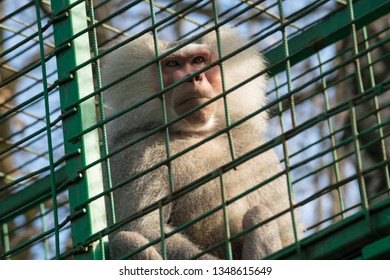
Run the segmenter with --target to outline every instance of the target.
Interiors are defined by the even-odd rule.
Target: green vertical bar
[[[278,7],[280,19],[281,28],[284,50],[285,58],[288,58],[290,55],[289,45],[289,41],[287,37],[286,27],[282,24],[286,24],[286,20],[284,16],[284,10],[282,0],[278,0]],[[288,93],[292,92],[293,88],[292,86],[291,69],[291,63],[290,59],[286,59],[286,75],[287,81]],[[296,123],[295,102],[295,97],[293,93],[290,97],[290,101],[291,119],[293,127],[294,128],[296,128],[297,124]]]
[[[290,166],[288,148],[287,142],[284,134],[286,133],[285,126],[283,116],[283,108],[282,101],[278,102],[278,107],[280,115],[280,123],[282,134],[281,132],[281,137],[285,162],[285,169],[286,179],[288,190],[289,200],[289,204],[292,221],[295,242],[295,246],[299,254],[301,250],[299,237],[298,235],[297,220],[295,216],[295,212],[293,208],[294,202],[293,182],[292,175],[290,170]],[[274,76],[273,79],[274,79],[276,94],[277,99],[280,100],[279,84],[277,76]]]
[[[289,154],[287,141],[284,134],[285,130],[283,120],[283,113],[282,102],[279,102],[280,119],[282,131],[282,135],[281,135],[283,151],[285,162],[287,187],[288,187],[289,204],[293,228],[295,243],[298,253],[301,250],[299,241],[297,225],[296,221],[295,212],[293,208],[294,202],[293,180],[290,168]],[[289,46],[286,29],[283,25],[286,21],[284,15],[284,11],[283,4],[282,0],[278,0],[278,7],[280,19],[283,44],[284,48],[285,57],[288,58],[290,55]],[[290,59],[287,59],[286,62],[286,75],[287,81],[288,93],[292,93],[291,64]],[[296,121],[295,106],[294,93],[290,97],[291,121],[294,129],[297,126]],[[280,98],[278,90],[277,92],[277,98]],[[278,88],[277,84],[275,88]]]
[[[166,240],[165,228],[164,211],[163,204],[161,200],[159,202],[159,219],[160,227],[161,245],[161,249],[162,253],[161,254],[164,260],[166,260],[168,259],[167,255]]]
[[[333,164],[333,168],[335,175],[336,183],[339,183],[341,179],[340,172],[339,159],[336,147],[336,140],[332,122],[332,118],[328,118],[327,121],[330,137],[332,150]],[[328,112],[331,108],[329,99],[327,82],[325,76],[321,78],[322,84],[322,88],[323,88],[322,92],[324,97],[325,112]],[[344,210],[345,210],[344,202],[343,191],[341,187],[337,187],[337,191],[339,202],[340,210],[341,214],[340,215],[341,219],[345,219],[345,214]],[[323,68],[323,61],[322,63],[320,52],[318,52],[317,55],[319,66],[318,65],[321,77],[324,74]]]
[[[47,214],[44,203],[39,203],[39,211],[41,219],[41,230],[42,232],[46,232],[48,228],[46,223],[46,219],[45,219]],[[49,259],[49,251],[50,253],[49,241],[47,237],[44,237],[43,240],[44,255],[44,259],[47,260]]]
[[[156,26],[156,15],[154,7],[155,4],[153,0],[149,1],[152,27],[154,27],[152,31],[154,43],[154,48],[155,56],[157,59],[160,55],[158,40],[158,34]],[[163,206],[160,200],[159,205],[160,231],[161,239],[161,244],[162,256],[164,260],[168,260],[167,253],[165,232],[165,228]],[[168,117],[166,105],[165,93],[162,93],[160,97],[161,104],[162,108],[162,115],[163,123],[165,126],[168,122]],[[167,166],[168,172],[168,180],[170,191],[172,194],[175,190],[175,186],[173,177],[171,161],[168,161]],[[165,129],[165,141],[166,155],[168,160],[171,158],[170,136],[169,131],[168,125]],[[161,60],[158,60],[157,65],[157,72],[159,87],[162,91],[164,88]]]
[[[226,238],[225,242],[226,244],[226,259],[231,260],[233,259],[232,246],[231,247],[230,236],[231,238],[229,219],[229,215],[228,211],[229,211],[226,201],[227,196],[226,191],[226,189],[224,181],[223,173],[221,171],[220,177],[221,197],[222,201],[221,202],[223,206],[223,213],[224,223]]]
[[[9,251],[10,249],[10,240],[8,224],[7,223],[3,223],[2,226],[2,240],[0,240],[0,245],[2,245],[4,252],[5,253]],[[10,259],[10,257],[8,256],[6,256],[6,259]]]
[[[290,158],[288,148],[287,140],[285,136],[285,129],[283,121],[283,113],[282,102],[279,102],[278,107],[279,105],[280,119],[282,132],[281,137],[284,157],[287,187],[288,188],[289,204],[291,216],[294,235],[295,242],[295,246],[298,252],[301,250],[298,233],[297,220],[295,216],[294,205],[294,198],[293,183],[292,174],[290,170],[291,165],[289,158]],[[284,11],[283,4],[282,0],[278,0],[278,7],[280,19],[282,36],[284,48],[285,57],[288,58],[290,55],[289,46],[286,29],[283,25],[286,21],[284,15]],[[286,74],[288,90],[288,94],[292,92],[291,65],[290,59],[287,59],[286,62]],[[290,97],[291,121],[294,129],[297,126],[296,121],[295,106],[294,93]],[[280,98],[278,90],[277,91],[277,98]],[[279,87],[276,83],[276,89]],[[275,79],[275,80],[277,84],[277,79]]]
[[[359,133],[357,121],[356,110],[355,104],[352,102],[350,102],[350,109],[351,127],[353,136],[353,140],[355,148],[356,158],[357,163],[356,166],[356,171],[358,176],[358,180],[361,198],[362,208],[366,210],[369,206],[366,188],[364,175],[363,174],[363,162],[360,150]],[[348,0],[349,16],[350,16],[353,44],[354,55],[358,55],[359,54],[357,34],[357,30],[356,26],[354,22],[355,20],[353,2],[350,0]],[[364,92],[364,88],[362,74],[361,72],[360,59],[358,58],[354,60],[355,69],[355,73],[358,89],[358,94],[363,96]],[[366,212],[367,218],[369,218],[369,214],[370,213]]]
[[[44,48],[43,43],[44,41],[39,2],[38,0],[35,1],[36,7],[37,25],[38,29],[40,52],[40,57],[42,76],[42,82],[44,94],[45,112],[45,117],[47,137],[48,153],[49,157],[50,171],[50,182],[52,199],[53,215],[54,224],[55,254],[56,259],[59,259],[60,253],[60,239],[58,213],[58,209],[57,196],[55,184],[54,160],[52,140],[52,135],[50,115],[50,106],[48,89],[47,80],[45,59]]]
[[[230,130],[231,122],[230,113],[229,111],[228,102],[226,94],[223,97],[223,98],[225,113],[226,127],[230,129],[227,130],[227,135],[229,143],[230,153],[233,161],[236,159],[236,155],[234,143],[231,128]],[[217,1],[213,0],[212,3],[214,24],[217,26],[219,23],[219,17]],[[220,37],[220,33],[218,28],[215,29],[217,42],[218,52],[218,59],[222,58],[222,46]],[[225,79],[224,70],[224,66],[222,62],[220,62],[219,65],[221,76],[222,88],[222,92],[225,93],[226,91]]]
[[[387,148],[385,140],[385,134],[383,128],[379,126],[378,130],[380,138],[381,154],[382,154],[383,162],[387,160]],[[367,60],[369,69],[370,83],[373,89],[376,85],[372,59],[371,52],[367,52]],[[375,116],[378,125],[382,124],[382,118],[381,113],[378,96],[375,94],[374,99]],[[387,163],[384,167],[384,169],[386,180],[386,186],[390,196],[390,177],[389,166]],[[369,40],[366,26],[362,27],[365,45],[365,48],[368,50],[370,47]]]
[[[103,124],[101,127],[101,132],[103,157],[105,157],[109,154],[108,141],[106,126]],[[105,176],[106,189],[111,189],[112,187],[111,169],[110,158],[107,158],[104,163],[106,178]],[[109,204],[109,208],[105,213],[109,213],[112,224],[116,223],[116,218],[114,209],[114,203],[113,192],[108,193]],[[91,32],[92,37],[93,53],[94,57],[97,57],[99,55],[99,51],[97,33],[96,27],[94,27]],[[100,121],[105,122],[105,113],[104,100],[102,92],[98,93],[99,107],[99,113]],[[102,88],[102,83],[100,65],[100,61],[96,59],[96,67],[95,76],[97,90]],[[93,26],[95,22],[94,7],[93,0],[88,1],[89,6],[90,26]]]
[[[153,0],[149,2],[150,4],[151,19],[153,28],[152,32],[153,36],[154,44],[155,57],[157,58],[160,56],[158,44],[158,35],[157,28],[155,28],[156,24],[156,17],[154,7],[154,2]],[[163,123],[165,126],[168,122],[168,117],[165,98],[165,93],[162,93],[160,98],[162,107],[162,113]],[[165,142],[167,159],[171,159],[171,153],[170,140],[169,129],[168,125],[165,129]],[[171,193],[174,192],[175,188],[172,170],[171,161],[167,162],[168,173],[169,185]],[[161,90],[165,89],[162,76],[162,71],[161,60],[158,60],[157,65],[157,73],[159,82],[159,86]]]
[[[101,166],[95,165],[83,172],[78,172],[86,166],[100,158],[98,132],[94,130],[82,136],[76,141],[68,141],[75,135],[96,123],[96,112],[94,99],[90,98],[71,109],[76,112],[63,121],[65,152],[68,154],[79,153],[67,161],[66,170],[68,178],[73,179],[74,183],[69,188],[69,201],[72,212],[81,210],[84,214],[72,221],[71,225],[74,248],[79,248],[75,255],[75,259],[98,259],[103,257],[99,254],[103,249],[99,247],[99,241],[92,244],[85,244],[90,235],[107,227],[104,198],[97,199],[85,206],[85,201],[103,191],[103,182]],[[60,83],[60,98],[62,110],[94,91],[92,69],[90,64],[74,72],[75,67],[90,59],[90,49],[88,33],[81,35],[69,42],[69,38],[87,28],[87,20],[85,3],[81,2],[68,10],[69,6],[78,1],[72,0],[51,0],[54,19],[54,34],[57,47],[70,42],[70,47],[57,55],[58,79],[65,82]]]

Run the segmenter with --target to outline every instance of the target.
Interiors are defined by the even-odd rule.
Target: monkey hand
[[[128,253],[148,244],[149,240],[142,235],[136,232],[126,231],[123,231],[116,233],[111,241],[112,246],[111,247],[115,255],[111,256],[112,259],[116,259],[121,257]],[[155,248],[155,247],[151,246],[131,257],[132,259],[143,260],[162,260],[161,256]]]
[[[270,254],[282,248],[282,242],[280,236],[277,234],[280,232],[276,221],[271,221],[257,228],[246,234],[244,238],[243,251],[243,259],[261,259]],[[269,218],[273,216],[272,212],[267,208],[263,206],[255,206],[247,211],[243,219],[243,228],[246,229],[256,225]]]

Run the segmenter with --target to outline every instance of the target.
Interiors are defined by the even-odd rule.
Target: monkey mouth
[[[194,108],[203,104],[209,100],[208,98],[200,97],[192,97],[185,99],[180,102],[174,106],[177,107],[184,106],[186,107],[190,107]]]
[[[191,110],[192,110],[210,100],[210,99],[203,97],[188,97],[183,100],[179,101],[174,107],[175,110],[178,116],[180,116]],[[211,105],[207,105],[207,106],[200,108],[191,114],[190,116],[196,117],[198,115],[203,115],[205,111],[208,111],[208,107]]]
[[[206,106],[199,108],[184,118],[188,124],[194,127],[201,127],[207,124],[211,118],[214,113],[215,107],[215,103],[211,103]],[[178,103],[174,108],[178,116],[180,116],[194,109],[210,100],[209,98],[201,97],[188,97]]]

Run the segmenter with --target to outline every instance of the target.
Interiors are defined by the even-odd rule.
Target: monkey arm
[[[166,197],[170,193],[168,184],[167,167],[162,165],[161,167],[148,173],[142,177],[122,187],[114,192],[116,215],[118,221],[122,220],[135,213],[141,212],[150,205]],[[118,258],[139,248],[146,245],[152,241],[160,238],[161,234],[161,224],[159,209],[145,215],[127,224],[116,233],[110,237],[110,249],[113,253],[113,258]],[[116,184],[126,179],[126,174],[138,174],[150,166],[145,164],[150,162],[150,157],[154,156],[154,160],[158,160],[157,151],[155,146],[153,151],[150,155],[147,149],[132,149],[127,151],[127,155],[122,155],[122,157],[126,157],[130,164],[122,164],[123,158],[114,159],[112,163]],[[200,248],[181,233],[177,233],[165,240],[167,255],[168,259],[188,259],[201,252]],[[161,242],[144,250],[131,258],[136,259],[161,259],[162,251]],[[164,207],[162,210],[164,214],[163,221],[163,225],[165,232],[169,232],[174,229],[168,223],[172,213],[172,206],[171,204]],[[213,256],[207,254],[201,257],[204,259],[214,259]]]
[[[257,228],[246,235],[245,236],[243,244],[243,252],[242,259],[261,259],[269,254],[273,253],[282,248],[282,241],[279,235],[279,226],[277,222],[273,221],[262,226]],[[264,220],[264,217],[272,216],[273,213],[268,209],[264,207],[256,206],[247,211],[243,219],[243,228],[246,229],[259,223]]]
[[[120,257],[143,246],[145,246],[151,241],[160,238],[161,231],[158,211],[155,211],[127,225],[119,232],[114,235],[111,241],[112,251],[115,252],[114,258]],[[188,239],[184,234],[177,233],[165,240],[166,250],[168,259],[189,259],[193,256],[202,252],[199,247]],[[149,247],[134,256],[133,259],[162,259],[162,247],[160,242],[157,245]],[[205,254],[199,259],[216,259],[215,257],[209,254]],[[174,229],[165,222],[164,229],[167,233],[168,232]],[[168,220],[169,216],[167,214],[165,220]],[[164,213],[169,212],[168,208]]]

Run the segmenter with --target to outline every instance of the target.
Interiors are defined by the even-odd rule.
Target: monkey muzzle
[[[210,84],[206,83],[200,86],[185,84],[182,85],[176,89],[173,95],[173,101],[174,109],[177,115],[180,116],[191,110],[195,109],[197,107],[202,105],[208,101],[215,96],[214,91]],[[208,105],[204,107],[198,109],[194,112],[188,115],[185,119],[189,124],[196,127],[200,127],[206,125],[209,121],[215,112],[216,106],[215,102],[213,102]]]

